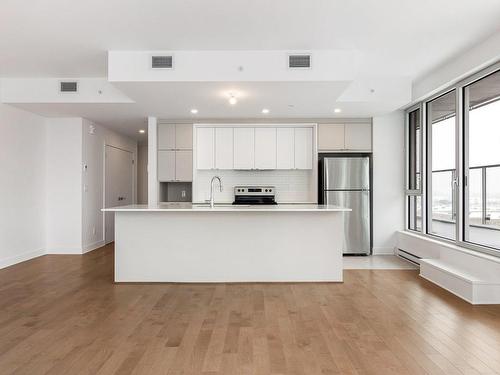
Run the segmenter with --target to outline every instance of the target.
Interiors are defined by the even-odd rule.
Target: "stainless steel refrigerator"
[[[323,200],[324,204],[331,204],[351,208],[353,211],[344,213],[344,229],[345,235],[344,250],[344,254],[353,254],[366,255],[371,253],[371,204],[370,181],[370,158],[367,156],[340,156],[336,157],[325,157],[323,160],[323,174],[322,178]]]

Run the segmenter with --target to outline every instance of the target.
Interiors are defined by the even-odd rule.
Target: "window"
[[[464,240],[471,243],[500,249],[500,102],[500,72],[496,72],[464,87],[463,91],[464,101],[464,134],[466,134],[464,145],[464,152],[465,198]]]
[[[421,108],[418,107],[407,111],[407,124],[406,126],[407,140],[407,183],[406,189],[407,193],[408,229],[418,231],[422,231],[422,220],[421,177],[421,171],[422,167],[421,163],[422,157],[421,158],[422,145]]]
[[[406,113],[406,229],[415,231],[474,249],[500,256],[500,62],[493,66],[408,109]]]

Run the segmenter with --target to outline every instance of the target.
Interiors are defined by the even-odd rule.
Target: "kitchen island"
[[[312,282],[317,281],[342,282],[342,253],[344,241],[343,214],[350,209],[332,206],[305,204],[246,206],[218,205],[212,208],[205,204],[171,203],[153,206],[134,205],[103,209],[115,213],[115,282]]]

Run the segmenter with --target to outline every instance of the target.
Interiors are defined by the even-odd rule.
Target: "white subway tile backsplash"
[[[193,202],[203,202],[209,198],[210,180],[215,174],[222,178],[223,186],[223,193],[216,190],[215,197],[217,202],[231,203],[234,200],[233,191],[234,186],[241,185],[271,185],[276,187],[277,192],[276,196],[278,203],[291,203],[316,202],[316,185],[314,184],[313,173],[311,170],[288,170],[254,171],[222,170],[198,170],[195,174],[195,179],[193,183]]]

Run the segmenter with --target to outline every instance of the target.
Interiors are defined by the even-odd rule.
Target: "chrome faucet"
[[[210,183],[210,207],[213,208],[214,208],[214,181],[217,180],[218,180],[219,184],[219,189],[221,193],[223,190],[221,179],[219,176],[213,176]]]

